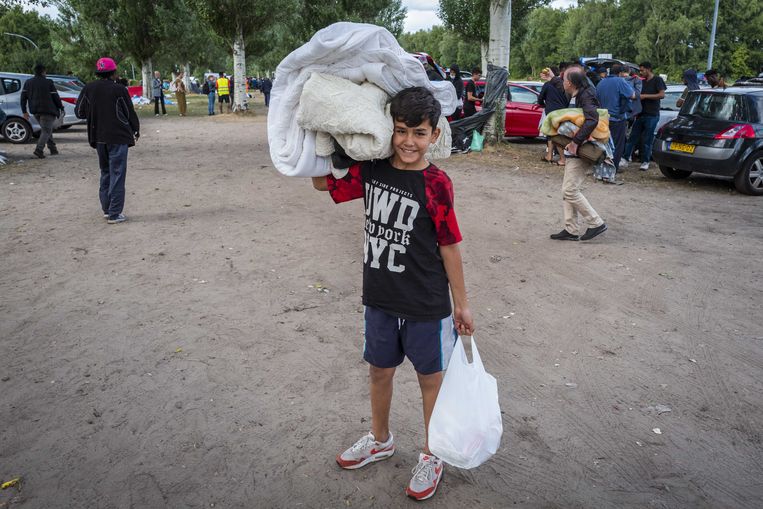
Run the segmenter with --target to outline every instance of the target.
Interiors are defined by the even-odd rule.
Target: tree
[[[50,34],[53,23],[50,19],[32,11],[26,12],[19,6],[8,8],[0,6],[0,69],[9,72],[31,73],[35,64],[40,62],[46,65],[49,73],[62,72],[54,57]]]
[[[112,45],[141,63],[141,70],[144,96],[151,97],[152,59],[162,43],[166,40],[166,34],[168,30],[168,21],[163,15],[168,12],[177,12],[179,8],[178,0],[57,0],[58,5],[67,6],[79,24],[84,25],[91,31],[98,35],[94,38],[101,41],[110,40]]]
[[[286,12],[292,12],[293,5],[286,2],[280,2],[277,9],[272,9],[273,2],[265,0],[220,0],[212,5],[206,0],[189,0],[189,4],[195,7],[201,18],[207,21],[215,32],[232,48],[233,55],[234,77],[233,111],[243,111],[247,109],[247,99],[245,91],[246,54],[247,38],[256,32],[264,30],[280,20]]]
[[[511,14],[511,0],[491,0],[490,9],[490,27],[488,53],[488,63],[500,68],[508,69],[510,58]],[[497,143],[503,139],[505,121],[506,93],[501,93],[493,114],[488,120],[486,126],[486,140],[490,143]],[[506,87],[502,82],[501,86]],[[488,71],[488,81],[490,76]]]

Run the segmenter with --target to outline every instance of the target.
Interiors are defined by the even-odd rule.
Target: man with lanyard
[[[641,102],[642,110],[634,122],[624,153],[624,159],[629,163],[636,145],[641,139],[640,150],[641,161],[640,170],[646,172],[649,168],[656,127],[659,120],[660,102],[665,96],[666,85],[662,78],[652,73],[652,63],[644,62],[639,65],[639,72],[644,81],[641,94]]]
[[[217,91],[220,110],[220,114],[224,113],[223,112],[223,103],[227,103],[227,110],[229,114],[231,111],[230,88],[230,80],[226,78],[224,72],[220,72],[216,84]]]
[[[625,81],[621,74],[627,75],[627,70],[620,64],[613,64],[610,70],[610,74],[602,79],[596,87],[596,94],[601,107],[608,109],[610,117],[609,124],[611,137],[615,147],[613,160],[616,170],[619,171],[619,165],[625,146],[627,126],[627,112],[629,101],[635,98],[635,92],[632,86]]]
[[[46,78],[46,67],[42,64],[37,64],[34,68],[35,76],[24,83],[20,100],[23,116],[28,122],[27,101],[29,105],[29,110],[34,116],[41,128],[39,139],[33,154],[40,159],[45,157],[43,151],[47,143],[51,156],[59,153],[53,138],[53,129],[56,119],[63,115],[64,109],[62,102],[52,80]]]

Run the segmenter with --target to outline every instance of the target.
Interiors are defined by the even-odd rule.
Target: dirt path
[[[423,440],[418,389],[410,363],[399,370],[392,416],[399,452],[390,460],[353,473],[339,470],[332,457],[369,428],[365,366],[361,358],[361,312],[362,206],[358,203],[335,207],[305,181],[279,176],[269,161],[263,116],[245,120],[219,117],[144,118],[143,137],[128,158],[126,225],[108,226],[99,214],[97,160],[80,127],[58,135],[61,156],[0,167],[0,409],[0,482],[23,475],[22,491],[0,491],[0,507],[48,508],[273,507],[413,507],[402,493]],[[759,260],[763,246],[763,201],[735,193],[730,183],[706,178],[671,184],[655,174],[626,173],[624,186],[589,185],[587,195],[611,227],[602,239],[588,244],[552,242],[547,235],[561,229],[560,170],[538,162],[540,144],[514,144],[498,153],[462,155],[442,163],[454,181],[467,278],[485,367],[498,378],[505,431],[500,452],[473,472],[449,468],[432,507],[648,507],[652,508],[759,507],[763,504],[762,398],[763,390],[763,274]],[[3,150],[24,158],[33,148],[2,144]],[[658,415],[654,405],[668,405],[673,411]]]

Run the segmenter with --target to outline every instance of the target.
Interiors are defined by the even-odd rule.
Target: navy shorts
[[[429,321],[416,321],[401,319],[371,306],[365,306],[365,332],[364,359],[371,365],[381,368],[390,368],[399,366],[407,355],[418,373],[426,375],[446,370],[458,336],[452,316],[441,320]]]

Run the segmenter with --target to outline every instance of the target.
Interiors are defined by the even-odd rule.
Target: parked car
[[[606,68],[608,71],[614,64],[618,63],[626,67],[630,74],[638,74],[639,68],[636,64],[615,58],[595,57],[585,57],[580,59],[580,63],[593,68]]]
[[[661,127],[657,134],[653,150],[653,157],[666,177],[673,179],[688,178],[693,172],[734,177],[735,186],[742,194],[763,195],[763,87],[734,87],[724,89],[709,89],[690,92],[676,118]]]
[[[59,129],[67,129],[78,124],[85,124],[87,120],[77,118],[75,111],[76,102],[81,91],[86,85],[75,76],[48,75],[47,77],[53,81],[64,106],[65,114]]]
[[[683,85],[667,85],[665,96],[660,103],[660,107],[659,120],[655,128],[655,133],[665,124],[677,117],[680,107],[676,106],[676,103],[681,96],[686,87]]]
[[[511,82],[507,83],[507,96],[505,126],[504,137],[517,137],[534,138],[539,136],[539,125],[543,110],[538,104],[539,93],[523,84]],[[485,81],[476,81],[476,91],[478,96],[484,94]],[[481,103],[477,102],[477,109],[481,109]]]
[[[28,121],[23,118],[20,101],[21,92],[23,85],[33,75],[16,73],[0,73],[0,106],[5,112],[7,117],[0,129],[0,134],[8,141],[15,144],[25,143],[40,131],[40,127],[35,118],[31,114]],[[66,116],[73,115],[74,105],[68,101],[63,101],[66,114],[54,123],[54,130],[63,127]],[[73,100],[76,104],[76,94]],[[78,124],[80,119],[76,119]]]
[[[539,94],[543,86],[543,82],[537,81],[511,81],[515,84],[520,85],[533,90]]]

